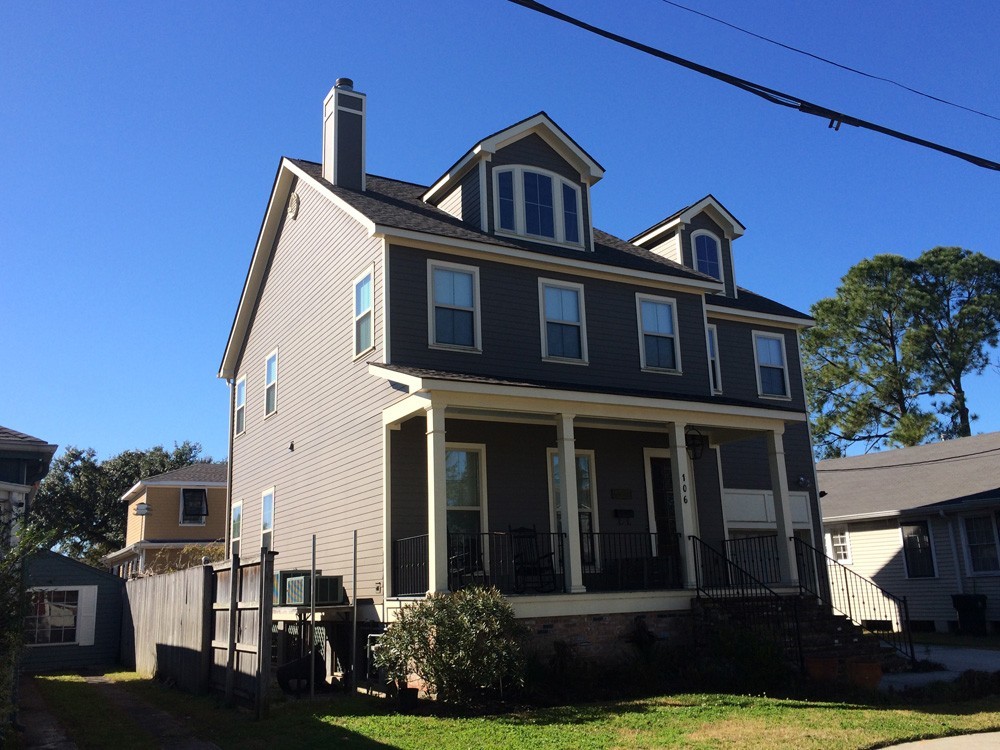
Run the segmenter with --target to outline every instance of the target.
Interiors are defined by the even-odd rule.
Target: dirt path
[[[35,748],[49,750],[78,750],[78,746],[67,738],[66,734],[53,715],[30,677],[21,676],[18,687],[18,720],[25,730],[19,734],[18,740],[22,748]]]

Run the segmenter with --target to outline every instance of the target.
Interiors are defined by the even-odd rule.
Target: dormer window
[[[499,168],[494,170],[495,208],[496,231],[578,246],[582,244],[580,188],[554,173],[520,166]]]
[[[692,235],[694,263],[696,270],[717,279],[722,280],[722,272],[720,246],[718,239],[713,235],[705,231],[699,231]]]

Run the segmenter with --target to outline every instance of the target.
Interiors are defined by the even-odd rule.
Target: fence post
[[[260,719],[268,716],[271,678],[271,635],[273,599],[272,594],[274,558],[274,553],[262,547],[261,554],[260,587],[258,617],[259,628],[256,701],[256,717]]]
[[[197,684],[198,693],[207,693],[210,687],[211,671],[214,653],[212,644],[215,621],[214,604],[214,576],[211,564],[204,564],[202,568],[203,574],[201,582],[202,590],[202,624],[200,674]]]
[[[234,698],[236,642],[239,592],[240,588],[239,582],[241,568],[239,554],[233,553],[231,561],[228,619],[227,647],[224,698],[226,705],[232,705]]]

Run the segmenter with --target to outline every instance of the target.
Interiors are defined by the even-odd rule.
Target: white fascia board
[[[854,521],[876,520],[881,519],[895,518],[900,516],[901,512],[897,510],[886,510],[864,513],[847,514],[835,516],[823,516],[822,520],[823,524],[833,524]]]
[[[584,152],[549,118],[542,112],[525,121],[510,127],[481,142],[480,147],[492,153],[532,133],[538,134],[563,157],[572,162],[592,185],[604,176],[604,169]]]
[[[423,201],[435,205],[436,199],[440,198],[445,188],[462,178],[472,165],[479,161],[479,155],[484,151],[480,143],[472,149],[431,186],[425,192],[421,197]]]
[[[714,211],[718,218],[722,219],[725,224],[729,224],[729,230],[725,232],[728,239],[736,239],[744,234],[746,228],[713,197],[709,195],[686,209],[662,226],[646,230],[629,241],[635,244],[642,245],[670,230],[676,228],[680,229],[691,221],[698,214],[710,208]]]
[[[407,387],[412,394],[422,389],[423,379],[417,376],[401,373],[386,367],[382,367],[376,364],[368,364],[369,373],[388,380],[399,383]]]
[[[798,318],[751,311],[737,310],[730,308],[706,304],[706,310],[711,317],[746,322],[755,322],[766,321],[780,326],[801,329],[811,328],[815,323],[810,319]]]
[[[274,247],[278,229],[281,224],[283,208],[287,200],[295,176],[308,184],[324,197],[368,229],[369,233],[374,233],[375,225],[370,219],[331,192],[327,188],[284,157],[279,168],[261,227],[222,362],[217,377],[231,379],[235,377],[236,360],[241,349]]]
[[[628,241],[632,244],[640,246],[644,246],[653,240],[670,231],[683,229],[684,223],[679,218],[675,218],[674,220],[655,229],[636,236]]]
[[[724,290],[722,282],[664,275],[607,265],[585,260],[581,250],[581,258],[566,258],[480,242],[452,238],[393,227],[378,225],[375,231],[376,235],[405,242],[409,245],[434,250],[461,250],[488,256],[511,258],[529,263],[541,268],[570,269],[573,273],[585,275],[598,275],[604,278],[625,278],[665,288],[691,292],[691,288],[715,292]]]
[[[127,491],[119,500],[129,503],[143,491],[145,487],[145,480],[140,480]]]

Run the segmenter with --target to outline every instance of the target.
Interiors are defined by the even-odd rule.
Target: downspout
[[[957,547],[955,540],[955,530],[952,518],[948,517],[943,510],[939,510],[939,515],[942,520],[946,522],[948,534],[954,566],[956,586],[959,594],[964,594],[964,578],[961,572],[961,564],[958,556]]]

